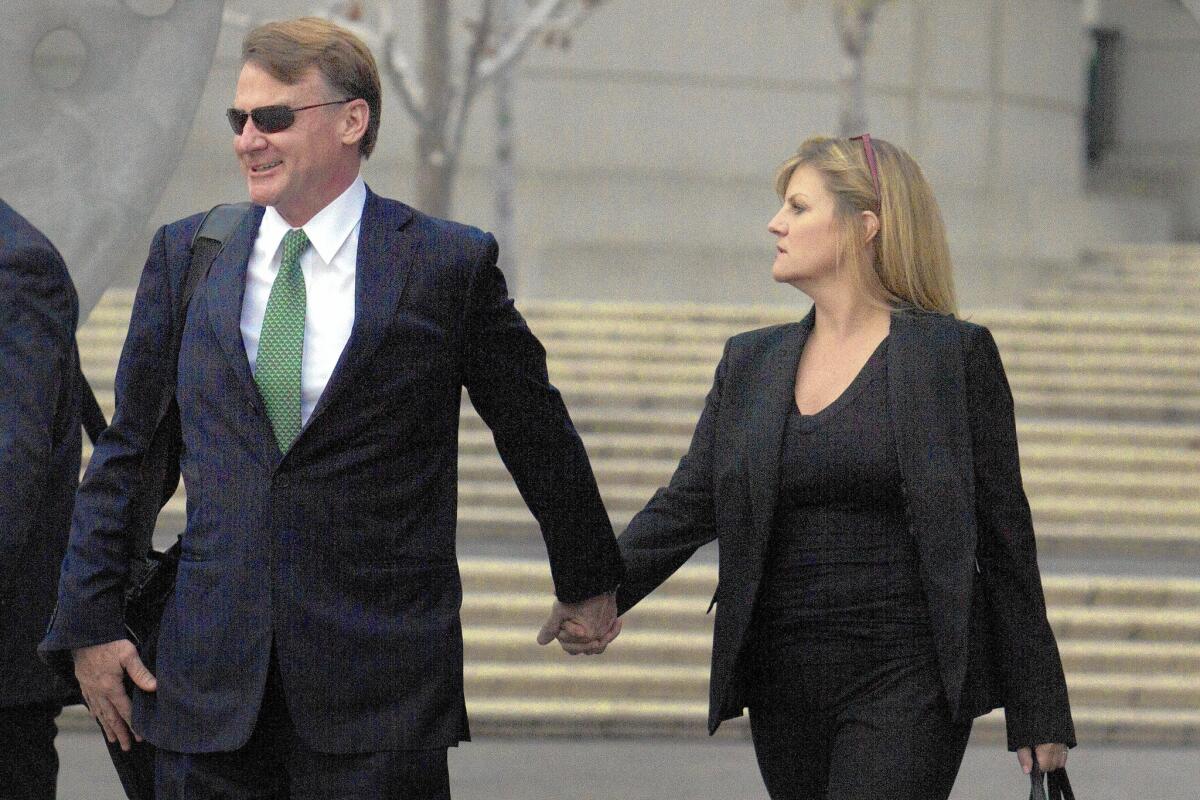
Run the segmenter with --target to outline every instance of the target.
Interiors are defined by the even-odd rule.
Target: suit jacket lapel
[[[749,491],[753,521],[752,542],[756,578],[762,550],[771,533],[778,496],[781,452],[787,420],[795,400],[795,382],[798,363],[805,342],[812,329],[815,312],[814,307],[800,323],[784,327],[774,347],[764,351],[755,380],[760,387],[759,401],[753,404],[746,429],[745,451],[748,456]]]
[[[409,274],[419,257],[419,242],[414,226],[408,226],[413,212],[403,204],[381,198],[369,190],[361,222],[357,255],[355,286],[355,318],[350,337],[306,426],[306,431],[336,396],[354,381],[354,377],[382,342],[401,296]]]
[[[974,474],[961,341],[956,322],[938,315],[899,311],[893,315],[888,354],[888,400],[911,527],[919,554],[921,578],[936,633],[935,642],[944,674],[949,676],[946,687],[951,708],[956,710],[961,689],[977,532],[974,508]]]
[[[208,319],[223,353],[234,372],[242,389],[248,396],[257,397],[258,391],[251,374],[240,329],[240,322],[248,262],[264,211],[263,207],[255,206],[253,212],[244,219],[212,264],[204,288]]]

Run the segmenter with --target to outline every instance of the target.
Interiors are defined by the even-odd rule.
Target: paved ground
[[[451,751],[452,792],[457,800],[766,800],[749,743],[739,741],[638,739],[624,740],[530,739],[489,738],[471,742]],[[1200,795],[1200,750],[1085,747],[1071,752],[1069,768],[1079,800],[1196,800]],[[62,763],[59,800],[124,800],[97,733],[70,731],[60,734],[59,747]],[[997,746],[970,746],[952,800],[1014,800],[1027,796],[1028,784],[1016,767],[1015,758]]]

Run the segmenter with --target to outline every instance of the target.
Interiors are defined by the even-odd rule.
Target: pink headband
[[[862,140],[866,159],[869,167],[876,196],[881,206],[882,202],[875,154],[869,133],[865,133],[858,136],[850,137],[850,141],[857,140]]]

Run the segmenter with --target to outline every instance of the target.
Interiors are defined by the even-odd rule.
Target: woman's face
[[[777,251],[772,270],[774,281],[797,285],[832,275],[836,268],[838,257],[838,226],[835,214],[836,199],[826,190],[821,174],[811,166],[801,165],[793,173],[788,183],[782,207],[769,223],[768,230],[777,237]]]

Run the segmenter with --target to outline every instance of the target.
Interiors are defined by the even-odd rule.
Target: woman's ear
[[[877,215],[873,211],[865,210],[861,212],[861,214],[865,238],[863,244],[866,245],[873,243],[879,231],[880,225]]]

